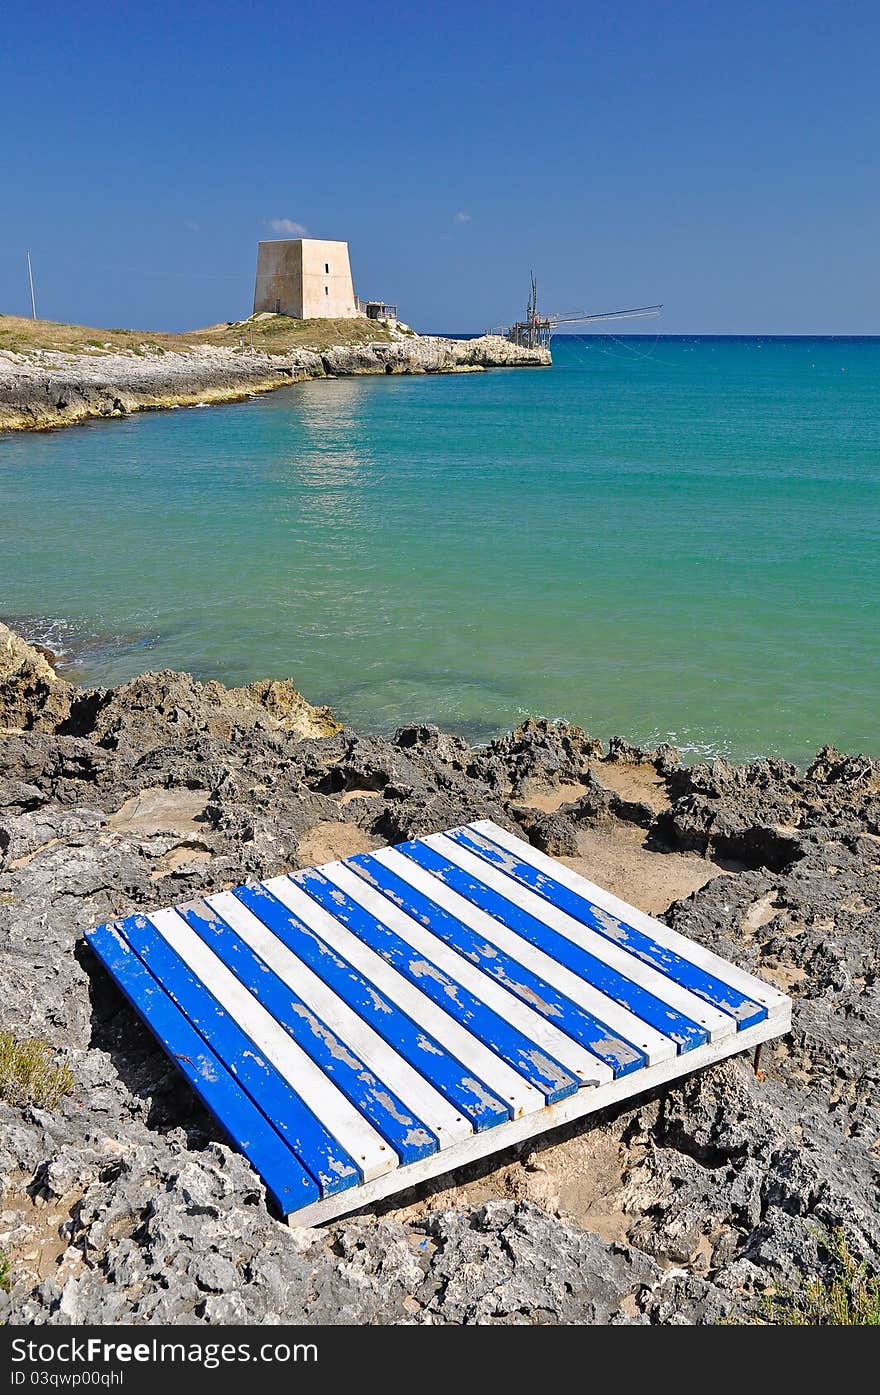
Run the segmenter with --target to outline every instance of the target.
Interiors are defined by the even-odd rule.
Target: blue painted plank
[[[334,1032],[269,967],[212,908],[198,909],[195,903],[179,907],[179,914],[247,988],[394,1149],[403,1163],[413,1162],[439,1150],[437,1138]]]
[[[766,1019],[767,1010],[725,982],[579,895],[542,871],[470,829],[464,827],[448,831],[446,835],[504,872],[571,916],[679,984],[736,1019],[740,1031]]]
[[[580,1082],[563,1066],[437,966],[432,964],[430,973],[424,973],[425,957],[313,868],[292,874],[292,880],[381,957],[507,1063],[545,1096],[549,1104],[565,1098],[580,1088]]]
[[[638,1048],[611,1033],[607,1026],[496,946],[487,944],[484,938],[368,854],[358,854],[346,860],[346,864],[359,872],[370,885],[387,896],[390,901],[503,986],[534,1011],[539,1013],[611,1067],[617,1078],[645,1066],[646,1056]]]
[[[287,1215],[320,1198],[316,1182],[161,987],[119,932],[111,925],[103,925],[87,933],[85,938],[180,1071],[231,1138],[253,1165],[283,1214]]]
[[[134,915],[122,921],[120,927],[128,942],[190,1021],[278,1131],[316,1181],[325,1196],[358,1184],[363,1175],[355,1162],[269,1061],[265,1060],[252,1041],[145,916]]]
[[[367,979],[263,887],[241,886],[234,891],[237,898],[328,985],[339,997],[362,1016],[365,1021],[447,1099],[453,1104],[478,1132],[492,1127],[511,1118],[508,1105],[465,1069],[454,1056],[373,986]]]
[[[421,842],[414,841],[400,844],[398,850],[460,894],[621,1006],[675,1042],[679,1053],[704,1044],[708,1039],[708,1031],[657,997],[474,877]]]

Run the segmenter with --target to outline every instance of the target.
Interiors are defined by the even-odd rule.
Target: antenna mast
[[[27,249],[26,254],[30,294],[32,309],[32,318],[36,321],[35,297],[30,250]]]

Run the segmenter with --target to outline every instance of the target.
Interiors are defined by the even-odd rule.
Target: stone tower
[[[347,242],[310,239],[264,241],[259,242],[253,313],[274,312],[305,319],[334,318],[352,318],[359,314],[353,286]]]

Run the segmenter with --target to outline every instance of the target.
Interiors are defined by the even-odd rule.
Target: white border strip
[[[455,1170],[477,1160],[497,1153],[526,1139],[545,1134],[551,1130],[613,1104],[639,1095],[692,1073],[727,1057],[751,1050],[765,1041],[785,1033],[790,1025],[790,1000],[786,1000],[787,1011],[739,1032],[736,1037],[713,1041],[671,1060],[647,1067],[605,1085],[586,1088],[542,1110],[491,1128],[443,1151],[397,1169],[394,1173],[311,1204],[289,1215],[287,1223],[298,1228],[319,1225],[367,1206],[388,1196],[416,1186],[429,1179]]]

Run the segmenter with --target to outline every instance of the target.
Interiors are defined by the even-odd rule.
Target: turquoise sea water
[[[0,436],[0,616],[20,620],[79,655],[78,678],[112,684],[148,667],[183,668],[230,682],[290,674],[312,700],[328,702],[358,729],[387,731],[403,721],[429,718],[479,740],[534,713],[571,718],[597,734],[673,740],[694,755],[719,752],[738,758],[773,751],[803,763],[821,741],[880,755],[880,340],[591,339],[555,339],[553,368],[450,377],[345,379],[299,385],[238,405],[150,414],[47,434]]]

